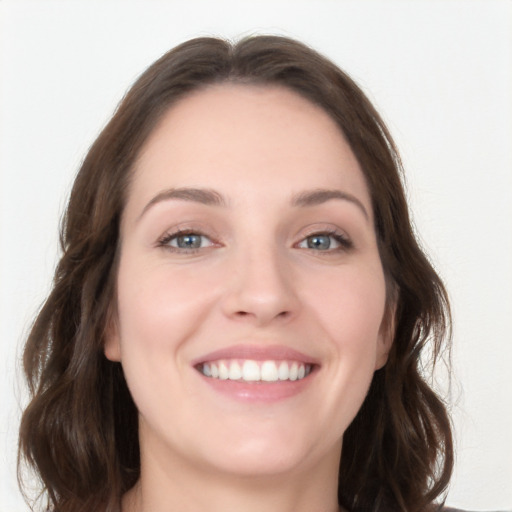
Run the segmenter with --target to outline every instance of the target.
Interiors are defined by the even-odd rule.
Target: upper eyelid
[[[349,234],[346,229],[343,229],[336,225],[331,224],[327,223],[316,223],[307,226],[303,228],[297,233],[296,237],[300,238],[301,240],[310,236],[324,234],[333,235],[337,235],[345,238],[350,241],[352,238]]]
[[[170,230],[166,231],[163,235],[159,237],[159,241],[166,239],[172,240],[181,236],[191,235],[195,235],[204,237],[212,241],[213,236],[201,230],[195,229],[183,228],[175,230]]]
[[[340,246],[346,250],[353,249],[354,245],[352,241],[349,237],[342,233],[338,232],[327,232],[319,232],[311,234],[301,238],[295,245],[299,245],[305,242],[309,238],[316,236],[327,236],[334,239]],[[332,250],[340,248],[333,248]],[[307,249],[315,250],[311,248]],[[325,252],[330,252],[328,251],[322,251]]]
[[[162,238],[166,236],[178,236],[184,234],[195,234],[205,236],[211,238],[217,236],[215,230],[206,226],[204,226],[200,223],[185,221],[186,222],[181,222],[172,227],[165,229],[162,235],[158,238]]]

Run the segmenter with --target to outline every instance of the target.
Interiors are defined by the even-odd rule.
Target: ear
[[[382,322],[379,330],[375,369],[378,370],[385,366],[395,337],[396,313],[396,300],[388,300]]]
[[[119,329],[116,312],[114,310],[115,308],[111,306],[108,311],[106,325],[104,335],[104,353],[107,359],[114,362],[120,362],[121,360],[120,338],[119,333]]]

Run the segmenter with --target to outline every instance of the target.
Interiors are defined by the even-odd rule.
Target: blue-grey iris
[[[307,244],[308,248],[312,249],[316,249],[325,250],[329,249],[331,244],[331,240],[330,236],[326,235],[316,235],[307,238]]]
[[[194,234],[188,234],[177,237],[176,242],[178,247],[187,249],[196,248],[200,248],[202,243],[202,236]]]

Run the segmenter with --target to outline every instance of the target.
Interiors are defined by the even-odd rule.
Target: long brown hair
[[[234,44],[215,38],[195,38],[168,52],[142,74],[119,105],[118,110],[89,150],[74,184],[61,230],[62,256],[55,273],[53,288],[37,317],[27,341],[22,360],[32,398],[23,415],[20,429],[19,468],[25,460],[40,476],[47,509],[56,512],[119,512],[121,496],[136,483],[140,472],[137,411],[129,393],[120,364],[108,361],[103,354],[104,333],[115,301],[115,286],[119,239],[119,223],[129,187],[133,165],[146,139],[169,106],[193,91],[215,83],[228,82],[284,86],[322,107],[337,123],[362,167],[372,199],[379,249],[394,310],[394,341],[387,365],[376,372],[365,402],[344,436],[338,488],[339,503],[352,512],[379,510],[418,512],[429,510],[447,487],[453,463],[450,423],[444,403],[428,385],[419,360],[427,343],[433,360],[439,357],[449,333],[450,317],[446,290],[413,236],[403,189],[400,158],[388,130],[374,108],[353,80],[328,60],[300,42],[277,36],[248,37]]]

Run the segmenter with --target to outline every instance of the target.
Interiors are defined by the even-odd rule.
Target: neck
[[[141,477],[137,484],[123,498],[123,512],[169,512],[177,510],[189,512],[238,512],[242,510],[246,512],[308,512],[338,512],[337,495],[339,454],[335,454],[330,461],[323,460],[321,464],[313,464],[301,470],[294,470],[285,474],[258,476],[244,476],[222,473],[204,468],[198,469],[180,461],[176,464],[167,462],[158,464],[153,459],[150,463],[142,458]]]

